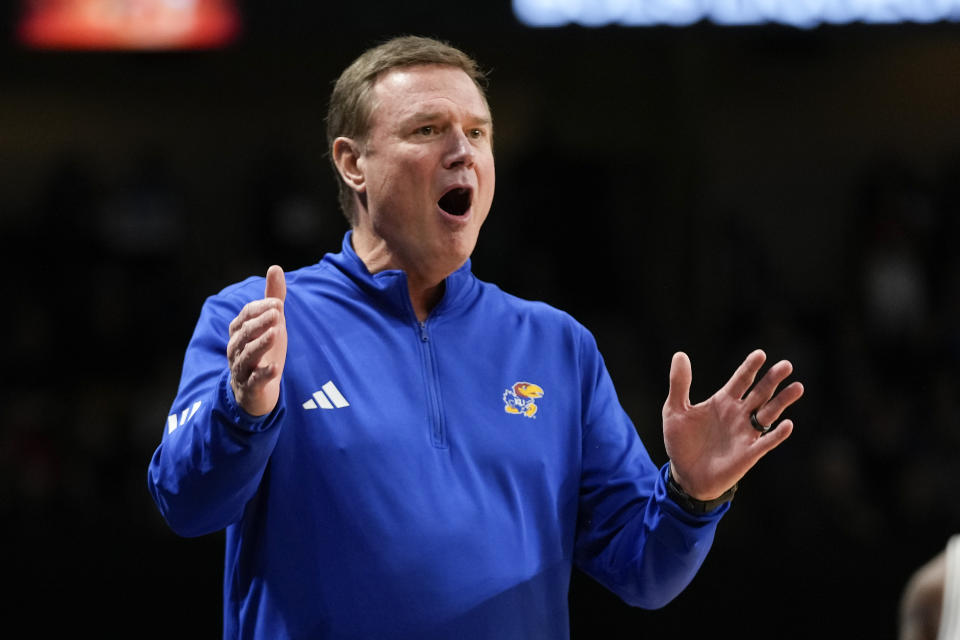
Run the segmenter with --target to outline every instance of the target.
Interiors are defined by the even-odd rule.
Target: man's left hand
[[[698,500],[711,500],[721,495],[739,481],[758,460],[789,437],[793,429],[793,421],[785,419],[764,435],[751,424],[751,412],[756,411],[757,422],[762,426],[774,425],[784,410],[800,398],[804,390],[801,382],[794,382],[777,392],[777,388],[793,371],[792,363],[784,360],[773,365],[755,386],[754,381],[767,357],[762,350],[756,350],[749,355],[725,385],[706,401],[691,406],[689,395],[692,378],[691,362],[685,353],[679,352],[673,356],[670,373],[670,389],[662,411],[664,439],[674,478],[687,494]]]

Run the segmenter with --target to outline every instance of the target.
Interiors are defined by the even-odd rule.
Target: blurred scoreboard
[[[591,27],[615,24],[624,26],[689,25],[705,20],[721,25],[739,26],[778,23],[803,28],[811,28],[823,24],[844,24],[856,22],[871,24],[891,24],[905,22],[923,23],[960,20],[960,0],[513,0],[514,14],[521,23],[533,27],[552,27],[574,24]]]

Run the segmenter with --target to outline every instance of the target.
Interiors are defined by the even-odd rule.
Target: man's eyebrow
[[[443,119],[448,115],[444,112],[436,111],[416,112],[408,116],[401,119],[401,121],[404,125],[408,125],[420,122]],[[487,116],[477,116],[469,116],[468,121],[474,126],[488,126],[492,125],[492,119]]]
[[[440,112],[417,112],[405,117],[400,120],[405,123],[413,123],[439,119],[438,118],[441,116]]]

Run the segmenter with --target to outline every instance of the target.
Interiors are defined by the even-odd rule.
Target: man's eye
[[[469,134],[471,138],[478,139],[483,137],[485,133],[484,130],[477,128],[469,130]]]
[[[436,128],[431,125],[427,125],[419,128],[418,131],[419,134],[427,136],[434,134],[436,132]]]

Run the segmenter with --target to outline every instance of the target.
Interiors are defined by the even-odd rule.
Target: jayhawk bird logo
[[[537,385],[529,382],[516,382],[511,389],[506,389],[503,394],[504,408],[505,412],[512,414],[522,414],[531,419],[539,409],[534,400],[543,397],[544,393],[543,389]]]

